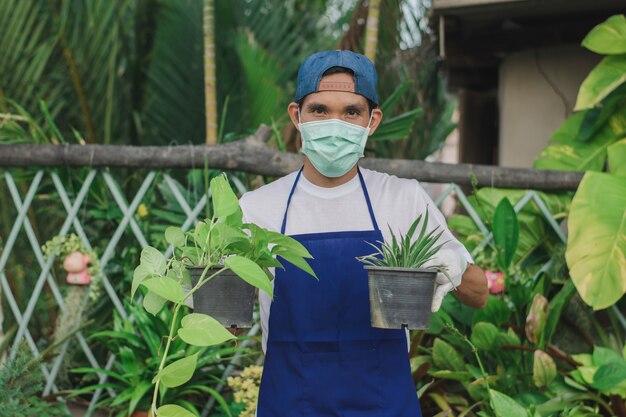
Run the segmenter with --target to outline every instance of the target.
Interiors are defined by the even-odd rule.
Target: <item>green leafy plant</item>
[[[422,223],[423,215],[419,215],[413,223],[405,235],[401,234],[397,236],[389,229],[392,237],[390,242],[380,242],[380,247],[368,242],[373,247],[377,250],[375,253],[365,256],[356,258],[367,265],[383,267],[419,268],[433,259],[438,252],[448,242],[438,243],[439,239],[443,233],[439,226],[427,232],[429,213],[427,209]],[[443,265],[434,265],[426,269],[434,269],[440,272],[446,272],[446,267]],[[416,239],[412,239],[420,223],[421,227],[419,234]]]
[[[623,177],[624,147],[623,141],[626,136],[626,51],[626,16],[615,15],[595,27],[583,40],[582,45],[595,53],[606,55],[591,71],[580,87],[575,108],[576,112],[566,120],[553,136],[534,164],[535,168],[587,171],[572,202],[569,226],[569,238],[566,257],[574,283],[583,300],[594,309],[603,309],[613,305],[626,293],[626,244],[624,238],[626,225],[624,211],[626,204],[626,190]],[[608,160],[611,174],[602,173]]]
[[[582,391],[586,391],[590,387],[595,389],[607,396],[614,395],[622,398],[622,405],[624,397],[626,399],[626,344],[622,353],[610,349],[596,346],[592,354],[581,354],[573,355],[574,359],[581,364],[578,368],[571,373],[571,379],[565,381],[570,385]]]
[[[41,358],[33,358],[24,344],[14,359],[6,359],[0,366],[0,417],[29,417],[33,416],[44,417],[70,417],[63,404],[48,402],[41,398],[41,394],[44,384],[44,378],[40,370]]]
[[[128,299],[124,307],[128,313],[127,318],[123,318],[115,311],[113,329],[92,333],[88,338],[104,345],[116,358],[110,371],[98,368],[82,367],[73,369],[72,373],[85,375],[80,383],[82,387],[70,391],[69,398],[91,393],[99,389],[104,389],[116,396],[106,396],[96,404],[98,408],[106,408],[112,414],[118,417],[127,417],[135,411],[144,411],[149,409],[151,402],[151,380],[157,371],[161,360],[159,354],[163,342],[159,335],[167,332],[173,313],[168,309],[163,309],[155,316],[149,314],[140,306],[131,304]],[[197,347],[193,346],[186,350],[186,343],[179,338],[172,342],[166,361],[170,362],[189,356],[196,358],[196,366],[203,371],[195,373],[185,386],[163,389],[160,394],[161,401],[186,407],[198,414],[205,394],[213,395],[225,411],[229,409],[223,397],[210,386],[220,378],[223,366],[242,348],[237,346],[211,347]],[[108,382],[99,383],[99,376],[108,376]],[[252,355],[252,351],[242,353]]]
[[[218,321],[208,315],[196,313],[185,314],[185,303],[200,287],[225,270],[231,270],[246,282],[273,296],[270,267],[283,267],[279,257],[314,276],[314,272],[306,261],[311,255],[302,244],[291,238],[242,221],[242,211],[225,175],[221,175],[212,179],[210,185],[213,207],[212,217],[198,223],[193,231],[185,232],[176,227],[168,227],[165,232],[166,241],[174,247],[173,255],[168,261],[158,249],[148,246],[142,250],[140,265],[135,269],[131,293],[132,298],[140,287],[146,289],[142,304],[149,313],[156,314],[167,304],[173,311],[165,341],[165,348],[158,351],[159,366],[151,383],[154,387],[151,411],[161,417],[175,416],[180,417],[193,416],[188,410],[176,404],[164,404],[156,408],[159,390],[181,386],[191,379],[197,367],[198,355],[189,349],[185,356],[172,362],[168,355],[174,342],[179,340],[192,346],[203,347],[218,345],[234,338]],[[188,266],[200,266],[204,268],[200,279],[187,293],[183,287],[189,284]]]

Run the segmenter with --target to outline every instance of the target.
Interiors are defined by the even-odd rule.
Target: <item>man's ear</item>
[[[375,131],[380,124],[382,120],[383,116],[383,114],[380,108],[376,108],[372,110],[371,122],[370,127],[370,131],[369,135],[371,136]]]
[[[295,102],[291,102],[288,106],[288,113],[291,120],[295,127],[299,130],[298,127],[298,104]]]

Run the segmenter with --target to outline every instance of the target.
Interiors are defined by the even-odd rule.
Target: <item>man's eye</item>
[[[348,110],[347,114],[350,116],[358,116],[360,113],[356,110]]]

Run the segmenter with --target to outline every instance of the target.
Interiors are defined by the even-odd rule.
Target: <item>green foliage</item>
[[[113,391],[116,397],[105,396],[98,403],[98,408],[107,408],[118,417],[126,417],[136,410],[148,410],[151,400],[152,379],[158,374],[164,385],[160,393],[161,401],[184,405],[191,401],[197,408],[204,405],[195,398],[200,394],[206,393],[205,386],[221,376],[223,364],[228,362],[241,349],[235,346],[187,347],[185,342],[179,338],[173,340],[164,362],[169,364],[159,372],[162,352],[161,335],[166,333],[173,318],[172,312],[164,308],[157,315],[148,314],[141,306],[126,304],[126,309],[129,315],[125,320],[115,313],[112,329],[96,332],[90,335],[90,339],[103,344],[116,358],[110,371],[103,369],[84,367],[73,369],[73,373],[84,375],[77,388],[71,391],[70,397],[94,393],[99,388]],[[99,383],[98,377],[108,375],[108,382]],[[219,393],[213,392],[219,402],[225,402]],[[177,384],[184,379],[186,385]],[[201,367],[202,372],[192,372]]]
[[[603,309],[616,303],[626,291],[626,177],[603,173],[587,172],[584,177],[573,200],[569,221],[569,238],[566,257],[574,283],[584,301],[596,309]]]
[[[70,417],[63,404],[49,403],[41,398],[41,393],[44,383],[44,378],[40,370],[41,362],[38,358],[33,358],[29,353],[28,349],[23,345],[14,359],[5,359],[0,366],[0,417],[29,417],[33,416],[44,417]]]
[[[623,15],[616,15],[609,18],[605,22],[594,27],[585,38],[582,43],[584,47],[596,53],[609,55],[626,53],[626,17]]]
[[[519,225],[515,211],[513,207],[507,198],[503,198],[498,205],[495,211],[493,221],[493,236],[497,251],[497,261],[502,271],[507,271],[513,260],[519,241]]]
[[[624,353],[623,355],[616,351],[601,347],[596,347],[592,354],[583,354],[573,355],[574,359],[582,365],[570,374],[574,381],[583,386],[592,387],[607,395],[617,395],[622,397],[626,397],[626,346],[624,346]]]
[[[214,177],[209,184],[212,198],[212,217],[199,222],[192,231],[185,232],[174,226],[165,229],[165,239],[174,249],[174,255],[168,260],[157,249],[147,246],[142,250],[140,264],[135,268],[131,292],[133,298],[140,287],[147,289],[142,305],[150,314],[157,315],[170,301],[173,311],[169,324],[169,331],[160,333],[166,338],[164,353],[159,349],[152,359],[159,363],[158,369],[148,386],[148,391],[155,384],[151,408],[156,408],[158,388],[183,386],[191,379],[197,366],[197,358],[192,354],[188,354],[165,367],[166,362],[173,360],[168,355],[173,341],[198,347],[207,347],[219,345],[234,338],[218,321],[208,315],[196,313],[185,314],[184,309],[185,300],[211,279],[229,269],[245,281],[272,296],[274,291],[270,281],[272,276],[268,268],[282,265],[275,257],[281,257],[316,277],[306,259],[312,258],[308,250],[293,238],[261,228],[253,224],[243,224],[242,210],[225,174]],[[175,404],[169,404],[161,398],[159,410],[162,415],[180,416],[187,415],[188,411]],[[190,291],[185,291],[184,285],[188,283],[188,267],[203,267],[201,276]],[[179,312],[183,314],[182,320],[178,321]]]
[[[427,208],[423,223],[422,220],[423,215],[420,214],[413,223],[406,234],[398,237],[390,230],[392,238],[390,242],[380,242],[380,247],[368,242],[373,247],[376,249],[376,253],[367,256],[356,258],[367,265],[383,267],[419,268],[433,259],[439,251],[447,242],[437,243],[443,232],[439,231],[440,227],[437,227],[427,232],[429,213]],[[441,265],[435,265],[427,269],[433,269],[441,272],[445,272],[445,266]],[[418,236],[414,240],[414,234],[421,223],[421,228]]]

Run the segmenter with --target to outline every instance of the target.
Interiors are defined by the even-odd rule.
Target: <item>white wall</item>
[[[580,85],[588,73],[597,63],[601,57],[577,45],[523,51],[506,56],[501,64],[499,76],[499,107],[500,115],[499,138],[499,165],[513,167],[531,167],[533,160],[547,144],[550,137],[572,111]]]

